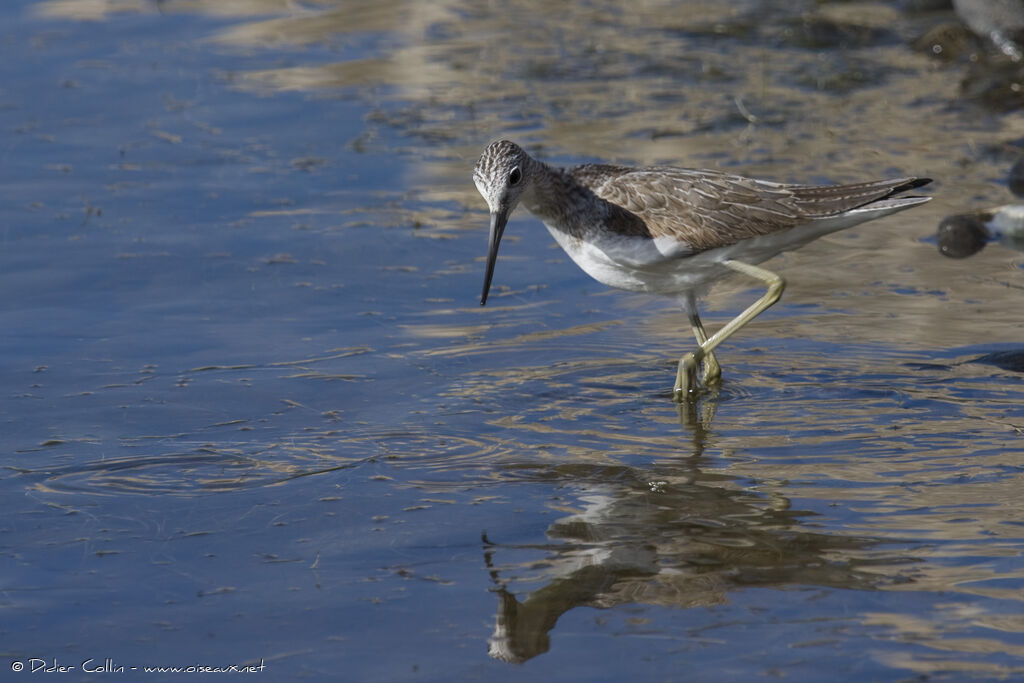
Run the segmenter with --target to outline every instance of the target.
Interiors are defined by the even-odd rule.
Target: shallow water
[[[1013,201],[1004,179],[1024,140],[1021,113],[989,108],[960,94],[967,60],[941,62],[910,44],[954,15],[948,11],[906,11],[894,3],[639,3],[629,13],[609,4],[214,1],[56,0],[0,7],[1,244],[4,522],[0,523],[4,669],[69,666],[62,680],[89,680],[83,662],[142,677],[142,667],[260,665],[272,679],[415,680],[597,679],[786,680],[944,680],[1024,678],[1024,513],[1019,493],[1024,469],[1024,255],[995,244],[962,262],[941,257],[931,239],[942,216]],[[483,145],[504,135],[557,164],[599,159],[714,167],[786,181],[849,181],[887,174],[931,175],[936,199],[923,207],[836,235],[770,262],[790,282],[782,301],[721,347],[724,385],[683,416],[669,399],[677,359],[693,342],[674,302],[607,290],[577,270],[534,219],[518,213],[506,234],[488,307],[478,306],[487,213],[468,176]],[[726,322],[758,294],[739,280],[721,285],[705,301],[709,328]]]

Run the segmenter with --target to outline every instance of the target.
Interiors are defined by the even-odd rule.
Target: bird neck
[[[592,191],[579,183],[563,169],[555,168],[536,160],[531,160],[535,166],[529,170],[533,181],[530,188],[522,195],[521,202],[532,214],[543,221],[548,227],[576,238],[582,238],[591,227],[599,224],[605,212],[604,207],[605,202],[594,195]]]
[[[624,208],[602,198],[577,178],[576,174],[589,167],[577,167],[571,171],[553,168],[535,160],[537,167],[530,170],[534,181],[531,188],[523,196],[521,200],[528,210],[543,221],[551,230],[555,230],[577,239],[599,242],[608,237],[610,233],[623,237],[652,238],[651,233],[642,218]]]

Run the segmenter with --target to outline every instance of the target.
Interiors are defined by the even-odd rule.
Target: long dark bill
[[[501,211],[496,213],[491,214],[490,221],[488,251],[484,283],[481,298],[481,306],[485,305],[487,300],[497,256],[499,244],[508,219],[508,212]]]

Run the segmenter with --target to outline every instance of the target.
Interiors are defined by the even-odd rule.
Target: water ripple
[[[189,496],[278,485],[298,478],[333,474],[366,466],[372,471],[366,476],[381,476],[382,468],[393,467],[414,470],[457,470],[468,465],[488,463],[506,449],[498,440],[450,435],[413,429],[384,430],[362,427],[341,433],[337,431],[306,433],[301,437],[268,444],[214,445],[204,444],[191,451],[118,457],[80,463],[32,468],[8,468],[30,481],[29,489],[51,493],[84,493],[100,495],[136,494],[160,494]]]

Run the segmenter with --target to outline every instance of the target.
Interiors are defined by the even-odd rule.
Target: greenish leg
[[[679,363],[673,395],[675,401],[681,402],[689,396],[690,392],[696,389],[696,368],[701,361],[705,361],[704,378],[705,384],[717,381],[720,377],[720,367],[712,353],[717,346],[780,299],[785,286],[783,278],[772,272],[740,261],[726,260],[721,263],[731,269],[763,282],[767,287],[766,293],[745,310],[710,337],[706,335],[693,307],[689,317],[699,344],[698,349],[683,356]]]
[[[721,368],[713,352],[708,351],[703,360],[703,373],[700,381],[705,385],[720,382],[721,374]],[[697,314],[695,312],[690,315],[691,326],[698,344],[702,346],[707,343],[708,336]]]
[[[708,336],[694,308],[689,314],[690,323],[699,346],[698,350],[683,357],[678,366],[676,383],[674,387],[674,398],[679,401],[697,386],[697,367],[703,359],[703,372],[700,380],[706,387],[719,383],[721,376],[721,367],[712,351],[704,352],[700,349],[708,342]]]

